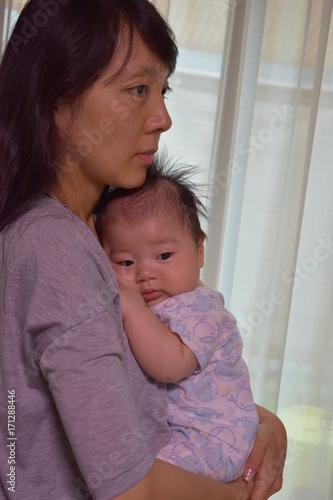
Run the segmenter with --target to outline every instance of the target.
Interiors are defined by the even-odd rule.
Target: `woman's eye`
[[[172,92],[172,89],[168,86],[166,87],[162,90],[162,94],[163,98],[167,98],[167,95]]]
[[[163,253],[158,256],[158,260],[168,260],[171,256],[172,255],[171,252],[165,252]]]
[[[130,89],[133,95],[137,96],[141,96],[139,97],[146,95],[148,90],[148,86],[146,85],[139,85]]]
[[[130,267],[133,263],[134,262],[129,260],[126,260],[118,262],[118,266],[119,265],[123,267]]]

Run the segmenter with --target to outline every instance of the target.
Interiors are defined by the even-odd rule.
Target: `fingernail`
[[[249,482],[255,475],[255,471],[253,469],[249,468],[244,474],[243,477],[246,482]]]

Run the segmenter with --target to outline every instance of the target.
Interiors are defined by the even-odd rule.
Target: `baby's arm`
[[[183,379],[191,375],[198,365],[197,359],[190,349],[184,344],[178,335],[170,331],[155,315],[146,305],[143,298],[138,292],[127,290],[121,290],[122,317],[125,331],[127,335],[132,350],[141,368],[153,378],[162,382],[175,382]]]

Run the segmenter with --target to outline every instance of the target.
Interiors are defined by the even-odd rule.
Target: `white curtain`
[[[249,366],[254,395],[257,402],[278,413],[287,427],[289,444],[284,487],[274,498],[286,500],[333,500],[333,494],[333,268],[333,29],[331,0],[172,0],[160,3],[176,33],[181,50],[178,70],[171,82],[174,91],[169,100],[169,108],[175,124],[163,139],[172,154],[186,162],[200,164],[202,174],[200,180],[211,185],[208,203],[212,217],[207,226],[208,239],[203,280],[223,293],[228,307],[237,318],[244,338],[244,354]]]
[[[14,11],[12,8],[12,1],[10,0],[0,0],[0,39],[1,47],[3,48],[6,41],[8,37],[10,29],[11,17],[14,13]]]
[[[257,402],[277,413],[286,424],[289,440],[284,487],[274,498],[278,500],[333,500],[333,115],[333,43],[332,0],[154,0],[155,4],[168,19],[176,34],[180,50],[178,69],[170,82],[173,91],[167,102],[174,125],[161,140],[175,159],[200,166],[197,182],[208,184],[204,199],[212,215],[205,225],[207,234],[206,261],[202,277],[207,285],[218,288],[225,296],[227,306],[237,318],[244,338],[244,355],[249,366],[254,395]],[[8,19],[3,4],[0,22]]]

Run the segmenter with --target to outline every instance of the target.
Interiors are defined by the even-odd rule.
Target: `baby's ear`
[[[203,237],[199,239],[198,245],[198,249],[199,261],[200,267],[201,269],[204,265],[204,244],[205,238]]]

